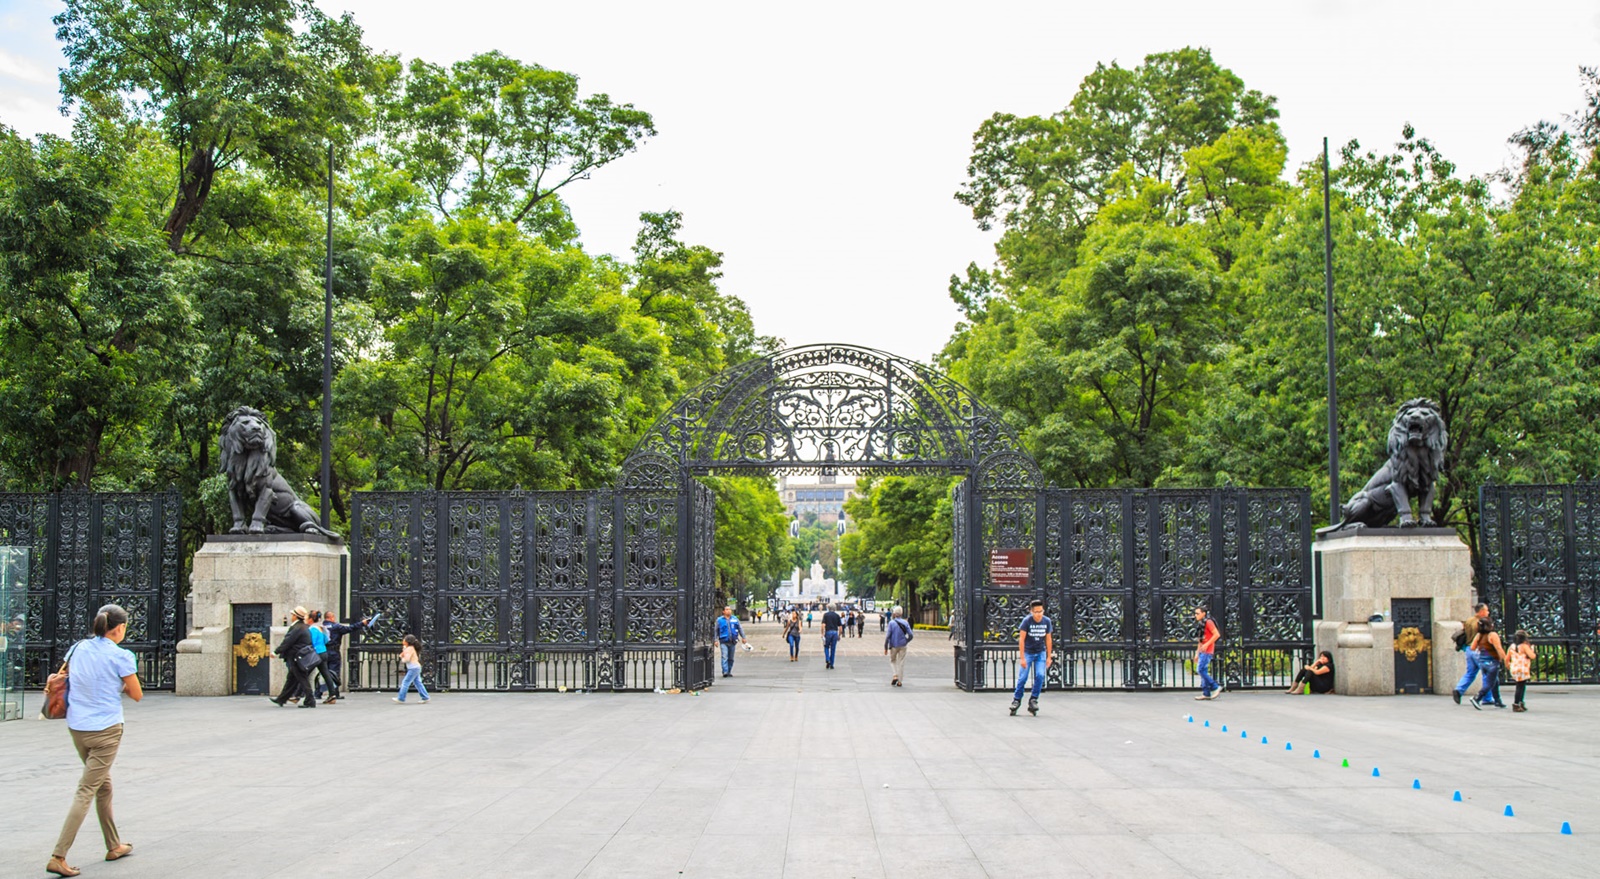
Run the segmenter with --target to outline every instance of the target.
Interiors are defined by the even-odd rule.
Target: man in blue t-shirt
[[[1029,713],[1036,716],[1038,712],[1038,701],[1053,652],[1053,622],[1044,612],[1043,602],[1035,599],[1030,606],[1030,612],[1018,625],[1020,668],[1009,713],[1014,717],[1019,709],[1030,670],[1033,674],[1032,689],[1028,704]]]
[[[738,644],[745,641],[740,623],[732,614],[731,606],[725,606],[717,622],[717,636],[721,653],[722,677],[730,677]]]

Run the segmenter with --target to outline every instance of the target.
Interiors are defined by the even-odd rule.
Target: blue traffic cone
[[[1412,787],[1417,790],[1421,789],[1420,779],[1414,779]]]
[[[1320,749],[1314,749],[1313,756],[1314,759],[1320,759]]]
[[[1505,817],[1514,817],[1512,806],[1508,803],[1505,807],[1504,814]]]
[[[1205,720],[1207,721],[1204,721],[1204,726],[1208,728],[1210,727],[1210,723],[1209,720]]]
[[[1564,835],[1572,835],[1572,830],[1569,822],[1563,822],[1560,833]]]
[[[1263,736],[1261,740],[1261,744],[1268,744],[1268,740],[1267,737]]]
[[[1246,738],[1249,736],[1248,735],[1247,731],[1241,731],[1241,738]]]
[[[1290,743],[1286,742],[1285,749],[1287,751],[1291,751],[1292,749],[1292,743]]]
[[[1380,777],[1380,773],[1378,767],[1374,767],[1372,771],[1372,777]]]
[[[1226,724],[1222,725],[1221,730],[1223,732],[1228,732]]]
[[[1453,793],[1452,802],[1462,802],[1463,800],[1461,793],[1458,789]]]

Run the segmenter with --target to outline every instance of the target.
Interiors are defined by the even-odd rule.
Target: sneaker
[[[405,704],[405,700],[398,697],[392,697],[392,701],[401,704]]]
[[[1015,716],[1021,704],[1019,700],[1013,700],[1009,708],[1009,712],[1011,716]]]
[[[1469,700],[1473,708],[1481,711],[1482,705],[1481,699],[1477,696],[1473,696]]]
[[[1223,693],[1223,689],[1220,685],[1210,694],[1209,699],[1214,700],[1220,698]]]
[[[1462,692],[1458,690],[1452,692],[1452,696],[1454,703],[1458,705],[1461,704],[1462,698]]]

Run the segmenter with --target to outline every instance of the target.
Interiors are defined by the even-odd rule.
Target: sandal
[[[133,846],[127,843],[123,843],[106,853],[105,861],[115,861],[132,853]]]
[[[53,856],[46,865],[46,871],[53,874],[66,877],[71,877],[80,875],[81,871],[65,863],[64,859]]]

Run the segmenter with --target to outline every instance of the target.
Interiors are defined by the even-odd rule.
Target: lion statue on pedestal
[[[230,534],[295,533],[314,533],[337,539],[339,535],[325,528],[310,507],[298,497],[276,469],[276,436],[260,411],[241,405],[228,415],[223,424],[220,439],[220,467],[226,478],[232,518]]]
[[[1425,398],[1415,398],[1404,403],[1392,422],[1387,441],[1388,460],[1356,495],[1341,508],[1342,519],[1332,530],[1365,527],[1383,527],[1398,515],[1400,527],[1434,527],[1433,508],[1438,477],[1442,469],[1448,434],[1437,404]],[[1415,518],[1412,509],[1412,498],[1420,498]]]

